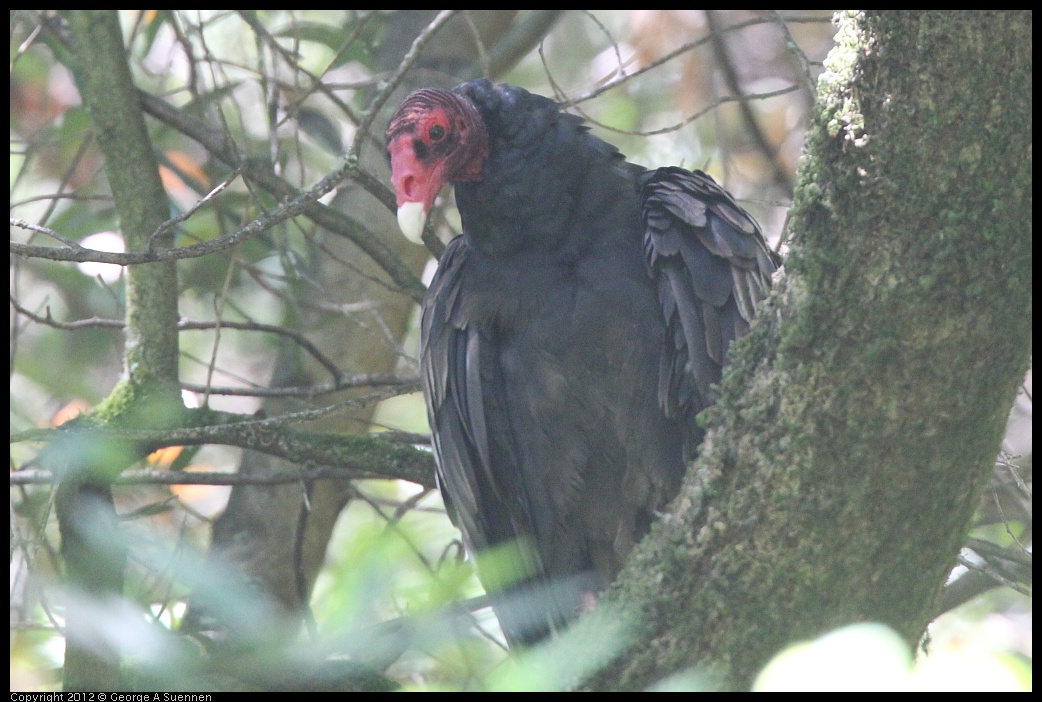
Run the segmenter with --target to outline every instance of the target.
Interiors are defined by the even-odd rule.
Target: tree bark
[[[67,591],[65,664],[63,670],[64,691],[120,689],[120,653],[98,623],[105,617],[101,608],[122,596],[126,556],[109,482],[137,457],[133,446],[72,446],[56,442],[41,456],[41,463],[62,475],[55,506],[60,529]],[[70,11],[67,16],[75,44],[77,84],[84,102],[89,109],[98,145],[105,155],[105,171],[119,217],[119,226],[129,251],[171,245],[172,233],[149,240],[169,215],[169,206],[142,112],[133,97],[135,90],[116,11]],[[178,387],[178,291],[176,263],[164,262],[132,267],[127,273],[124,379],[86,421],[107,425],[128,425],[173,419],[182,407]]]
[[[590,684],[596,688],[641,688],[690,667],[705,667],[724,688],[747,688],[762,665],[785,645],[851,622],[876,621],[890,625],[914,648],[925,632],[991,471],[1011,404],[1029,363],[1031,345],[1031,13],[878,12],[845,14],[818,89],[817,115],[808,135],[790,222],[792,252],[751,337],[736,346],[719,404],[710,412],[708,437],[671,515],[640,547],[610,596],[634,627],[634,643]]]

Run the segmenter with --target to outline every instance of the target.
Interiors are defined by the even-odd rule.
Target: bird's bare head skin
[[[396,194],[399,224],[406,238],[418,243],[428,214],[441,188],[447,183],[473,182],[482,178],[484,162],[488,154],[488,133],[483,121],[472,103],[448,91],[437,89],[421,89],[408,96],[391,119],[385,137],[392,168],[392,183]]]
[[[750,216],[708,175],[675,167],[649,169],[633,164],[554,101],[515,87],[477,80],[446,90],[422,89],[407,97],[391,120],[386,135],[402,233],[417,241],[441,187],[452,183],[464,233],[447,244],[422,305],[420,363],[440,486],[450,518],[459,527],[468,551],[494,556],[477,568],[510,646],[531,645],[559,631],[574,617],[597,607],[598,593],[615,579],[633,548],[667,510],[704,433],[695,417],[714,402],[731,342],[746,333],[778,263]],[[518,559],[495,560],[506,549],[520,552]]]

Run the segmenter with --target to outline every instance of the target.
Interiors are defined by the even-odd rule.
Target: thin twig
[[[618,79],[600,86],[580,96],[571,99],[565,106],[571,106],[594,98],[640,76],[648,71],[652,70],[693,49],[710,42],[712,37],[707,35],[683,45],[641,68]],[[770,18],[759,17],[735,24],[723,29],[721,33],[733,32],[751,26],[775,21]],[[785,18],[789,22],[829,22],[828,18]]]
[[[10,218],[10,226],[16,227],[40,233],[55,239],[60,242],[78,251],[89,251],[77,242],[62,235],[49,228],[34,224],[22,219]]]
[[[989,557],[1003,559],[1021,565],[1031,567],[1032,563],[1032,553],[1024,551],[1016,551],[982,539],[976,538],[969,538],[964,546],[973,550],[983,557]]]
[[[117,485],[201,485],[224,486],[259,485],[268,486],[297,483],[303,481],[330,479],[357,480],[359,476],[357,472],[338,466],[315,466],[296,470],[280,470],[262,474],[251,474],[203,471],[130,470],[124,472],[113,483]],[[36,469],[28,469],[9,473],[11,486],[22,485],[53,484],[60,478],[51,471]]]
[[[405,392],[414,392],[419,386],[419,376],[399,376],[392,374],[373,373],[338,377],[333,383],[319,383],[301,386],[249,387],[218,386],[181,382],[181,388],[201,394],[208,390],[210,395],[281,398],[293,397],[312,399],[347,389],[385,387],[399,387]]]
[[[243,415],[219,412],[211,412],[212,423],[193,427],[176,427],[156,429],[97,428],[83,429],[29,429],[11,435],[10,443],[26,441],[51,441],[77,433],[86,435],[91,434],[147,444],[159,447],[181,445],[198,445],[210,443],[225,443],[242,446],[242,442],[261,441],[266,434],[283,430],[297,424],[312,421],[419,389],[419,382],[414,385],[396,385],[323,407],[281,414],[273,417],[257,418],[248,418]]]
[[[76,330],[88,328],[109,328],[122,329],[125,325],[125,320],[100,318],[95,317],[68,322],[60,322],[52,318],[49,304],[46,308],[46,316],[41,316],[21,306],[13,294],[10,298],[11,305],[15,312],[35,322],[63,330]]]
[[[1001,572],[992,564],[987,561],[979,562],[975,562],[960,555],[959,563],[965,567],[979,572],[987,576],[997,582],[1017,592],[1031,597],[1031,588],[1023,585]]]
[[[185,212],[160,224],[156,231],[151,234],[149,240],[149,250],[152,250],[157,239],[165,234],[175,227],[191,218],[198,210],[224,190],[241,175],[242,167],[236,169],[221,183],[200,199]]]
[[[811,63],[806,55],[793,38],[788,28],[787,20],[781,16],[777,10],[767,10],[768,14],[772,17],[782,34],[785,41],[786,48],[795,56],[800,66],[801,72],[805,80],[810,99],[814,98],[816,91],[816,83],[811,70]]]

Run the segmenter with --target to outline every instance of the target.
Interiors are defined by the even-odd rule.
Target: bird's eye
[[[445,129],[442,125],[436,124],[431,126],[429,130],[429,138],[433,141],[438,141],[442,139],[445,135]]]

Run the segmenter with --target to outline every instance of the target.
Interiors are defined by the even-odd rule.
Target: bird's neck
[[[519,148],[517,144],[494,144],[481,182],[456,184],[456,200],[468,242],[491,257],[509,257],[521,252],[529,253],[544,252],[551,255],[593,243],[599,228],[594,226],[631,186],[616,166],[619,160],[615,152],[589,148],[592,137],[568,124],[560,124],[556,134]]]

